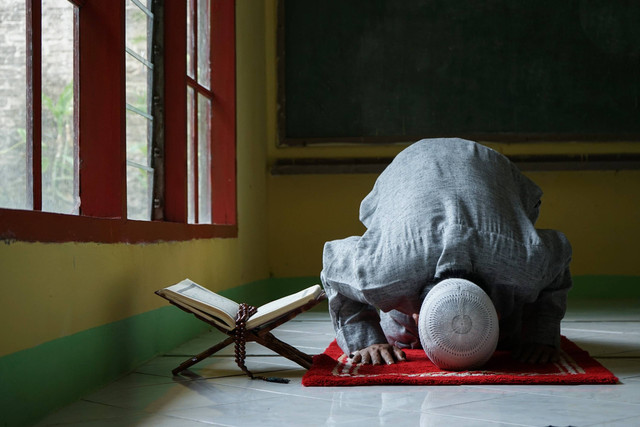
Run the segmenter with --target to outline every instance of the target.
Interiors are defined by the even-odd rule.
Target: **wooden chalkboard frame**
[[[367,145],[405,143],[413,142],[423,138],[448,137],[457,137],[486,142],[618,142],[635,142],[640,141],[640,132],[635,131],[629,132],[624,131],[591,133],[587,132],[567,132],[563,133],[555,132],[498,132],[444,133],[436,133],[396,136],[398,135],[368,136],[342,136],[338,135],[318,137],[311,136],[307,137],[301,136],[293,137],[287,134],[287,125],[286,108],[287,102],[286,79],[286,51],[285,16],[286,0],[278,0],[277,47],[278,109],[278,145],[283,146],[306,146],[341,143],[346,144],[360,144]]]
[[[570,154],[542,155],[513,155],[507,156],[520,170],[529,172],[534,171],[596,171],[640,170],[640,153],[626,153],[624,154],[592,154],[588,155]],[[292,175],[371,174],[380,174],[394,159],[390,157],[376,158],[290,158],[278,159],[271,167],[271,174],[281,176]]]

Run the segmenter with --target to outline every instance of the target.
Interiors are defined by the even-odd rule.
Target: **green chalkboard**
[[[639,140],[640,133],[640,1],[591,0],[280,0],[279,11],[280,138],[286,145],[330,141],[411,141],[423,137],[460,136],[486,140]]]

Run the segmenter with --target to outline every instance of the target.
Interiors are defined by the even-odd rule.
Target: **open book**
[[[203,287],[188,279],[186,279],[176,284],[155,292],[172,302],[213,322],[222,328],[229,331],[235,329],[235,321],[239,308],[238,303]],[[282,316],[319,298],[323,293],[322,288],[317,284],[306,289],[273,301],[259,307],[256,313],[246,322],[246,330],[256,328]]]

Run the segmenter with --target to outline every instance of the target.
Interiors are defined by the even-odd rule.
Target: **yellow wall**
[[[640,171],[595,171],[565,172],[532,172],[526,174],[540,185],[545,193],[538,227],[560,229],[567,235],[573,246],[574,252],[571,272],[575,275],[640,275],[640,268],[638,244],[640,240]],[[364,229],[358,220],[358,209],[360,201],[370,190],[377,176],[371,175],[303,175],[299,176],[273,176],[269,178],[269,263],[273,276],[280,277],[320,275],[322,248],[325,241],[361,234]]]
[[[188,277],[215,290],[222,290],[265,278],[268,274],[266,250],[266,216],[258,213],[266,212],[266,136],[264,76],[264,13],[259,4],[240,1],[237,6],[237,60],[238,64],[237,95],[238,118],[237,127],[238,207],[239,235],[237,239],[219,239],[139,245],[117,244],[73,243],[55,244],[18,242],[9,244],[0,243],[0,325],[0,356],[35,346],[48,341],[145,312],[166,305],[165,301],[153,294],[156,289]]]

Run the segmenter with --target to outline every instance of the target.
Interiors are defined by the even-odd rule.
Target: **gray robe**
[[[571,248],[565,236],[558,231],[535,229],[542,191],[504,156],[484,146],[462,139],[431,139],[418,141],[401,152],[378,178],[372,191],[360,204],[360,220],[367,228],[365,234],[325,243],[321,279],[329,300],[329,309],[339,345],[346,354],[373,344],[389,342],[404,347],[420,347],[417,329],[410,315],[419,312],[424,297],[438,279],[454,276],[476,278],[491,298],[500,317],[501,344],[506,347],[518,345],[523,341],[559,346],[560,324],[565,312],[567,293],[572,284],[569,268]]]

